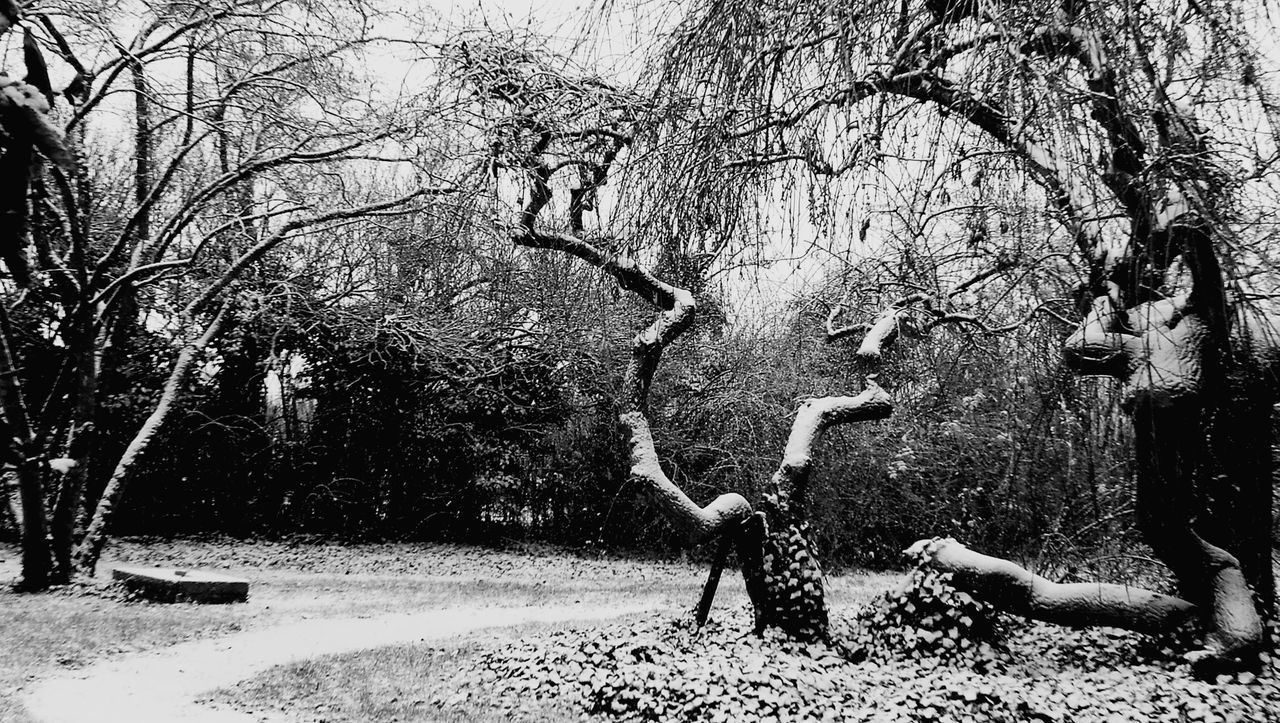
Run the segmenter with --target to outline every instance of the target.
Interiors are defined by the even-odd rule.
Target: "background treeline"
[[[413,259],[395,257],[377,298],[337,303],[297,282],[282,293],[266,284],[237,308],[231,325],[190,382],[186,402],[141,464],[114,527],[116,534],[321,535],[348,539],[483,540],[510,538],[650,551],[676,549],[667,527],[627,480],[627,452],[613,402],[630,337],[643,312],[589,270],[550,256],[496,259],[469,279],[443,272],[438,249]],[[952,534],[979,549],[1056,566],[1119,558],[1131,521],[1128,428],[1105,382],[1077,378],[1060,367],[1056,351],[1067,329],[1050,319],[1001,337],[937,331],[923,344],[907,339],[876,367],[879,383],[895,391],[900,407],[888,422],[839,428],[820,447],[815,531],[833,563],[895,566],[900,549],[923,536]],[[675,481],[699,500],[733,489],[756,499],[778,461],[798,399],[859,389],[866,369],[848,341],[824,342],[825,309],[815,297],[786,303],[767,324],[727,323],[712,285],[703,285],[705,315],[656,379],[652,407],[660,452]],[[107,391],[97,417],[103,439],[87,484],[100,487],[164,382],[165,336],[137,324],[117,332],[101,384]],[[28,361],[57,355],[32,328],[21,351]]]
[[[12,437],[0,505],[0,534],[14,539],[23,499],[50,522],[29,537],[53,540],[53,579],[70,580],[71,550],[91,570],[105,534],[319,535],[355,539],[490,540],[504,537],[647,551],[676,549],[668,527],[627,480],[628,459],[615,401],[632,336],[649,321],[649,310],[596,270],[565,256],[515,248],[505,224],[523,197],[513,173],[528,118],[508,117],[472,92],[477,82],[514,73],[553,121],[571,130],[610,102],[640,129],[589,229],[700,297],[698,322],[661,364],[649,404],[659,452],[678,485],[702,503],[729,489],[756,501],[777,464],[799,399],[858,390],[872,371],[896,399],[891,420],[833,430],[820,446],[815,537],[836,564],[895,565],[901,548],[918,538],[949,533],[989,553],[1072,566],[1128,549],[1132,477],[1127,423],[1107,383],[1074,377],[1059,366],[1062,341],[1074,322],[1028,309],[1067,306],[1081,279],[1017,164],[999,154],[871,153],[858,162],[931,183],[873,187],[722,161],[738,152],[678,130],[703,128],[714,107],[640,88],[620,93],[524,34],[465,33],[449,48],[393,44],[429,67],[411,96],[376,83],[366,51],[386,60],[384,29],[416,26],[424,39],[441,30],[359,0],[330,3],[221,0],[205,4],[140,2],[118,21],[135,27],[134,51],[103,32],[118,3],[55,2],[4,38],[15,78],[26,33],[45,50],[63,99],[33,116],[55,125],[75,179],[9,194],[33,212],[16,261],[30,256],[31,274],[1,278],[8,317],[0,331],[10,341],[31,428]],[[902,317],[901,340],[874,367],[858,359],[854,339],[824,342],[831,305],[868,286],[844,310],[847,321],[869,321],[905,290],[929,291],[947,312],[994,324],[1027,319],[1000,334]],[[823,283],[795,283],[782,294],[747,289],[773,256],[809,256],[828,270]],[[943,114],[925,114],[893,131],[908,149],[925,126],[973,140]],[[772,201],[749,201],[763,187],[810,220],[775,238]],[[739,300],[772,297],[771,307],[742,310]]]

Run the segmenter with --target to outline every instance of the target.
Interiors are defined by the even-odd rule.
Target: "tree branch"
[[[606,252],[576,235],[542,232],[536,227],[539,215],[553,197],[549,183],[553,169],[542,158],[553,137],[545,130],[534,145],[532,157],[539,159],[528,171],[532,186],[528,202],[521,209],[510,238],[518,245],[557,251],[579,258],[613,277],[623,289],[631,291],[655,306],[658,312],[653,322],[633,339],[632,356],[624,375],[620,421],[630,432],[631,478],[642,482],[649,494],[674,527],[690,542],[699,542],[732,529],[753,512],[750,503],[739,494],[724,494],[705,507],[698,507],[662,470],[646,414],[648,393],[657,367],[667,346],[692,324],[697,303],[689,291],[663,282],[633,259]],[[577,199],[602,185],[617,154],[630,142],[626,139],[617,139],[599,164],[595,164],[590,177],[578,192]],[[580,208],[570,208],[571,227],[581,232]]]
[[[866,389],[855,397],[846,396],[807,399],[798,411],[792,427],[780,466],[772,478],[773,497],[770,501],[782,514],[803,519],[807,507],[808,487],[812,464],[812,452],[821,435],[828,427],[852,422],[882,419],[891,415],[893,407],[892,398],[872,380],[868,379]]]
[[[236,259],[228,269],[186,306],[182,313],[187,316],[192,316],[212,301],[249,266],[296,231],[336,220],[348,219],[374,213],[403,205],[422,195],[452,193],[457,189],[449,188],[439,189],[423,188],[402,196],[350,208],[340,209],[292,220],[283,224],[280,228]]]
[[[1182,599],[1128,586],[1103,583],[1054,583],[1011,562],[972,551],[955,540],[919,540],[906,551],[909,556],[928,555],[930,567],[953,575],[952,582],[955,586],[996,607],[1022,616],[1055,624],[1076,627],[1102,625],[1150,633],[1170,632],[1197,615],[1196,606]]]

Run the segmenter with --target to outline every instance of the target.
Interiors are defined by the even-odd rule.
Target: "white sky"
[[[601,14],[600,0],[474,0],[454,3],[443,0],[434,0],[431,5],[446,28],[478,27],[485,23],[496,29],[527,28],[551,40],[555,49],[571,54],[581,63],[625,83],[640,71],[658,33],[672,26],[681,16],[687,3],[677,0],[649,0],[639,12],[629,0],[615,0],[607,13]],[[727,300],[741,322],[763,318],[794,298],[801,290],[819,280],[833,260],[814,253],[799,259],[788,259],[801,250],[791,250],[789,237],[779,228],[778,238],[786,238],[771,255],[781,260],[761,268],[745,269],[728,277]],[[798,223],[808,228],[806,212],[798,197],[792,200],[793,209],[778,203],[774,222],[779,226]]]
[[[646,53],[653,50],[658,29],[668,27],[680,14],[685,0],[646,0],[640,10],[635,0],[612,0],[612,8],[604,13],[600,4],[611,0],[469,0],[460,3],[447,0],[399,0],[402,13],[423,18],[425,25],[437,27],[441,40],[453,31],[487,25],[497,30],[525,30],[550,39],[555,49],[575,55],[580,63],[626,82],[640,68]],[[735,305],[784,303],[802,287],[817,279],[831,259],[813,255],[803,262],[782,262],[762,270],[749,281],[739,279],[735,284]],[[384,65],[377,72],[389,86],[412,85],[413,66],[389,48]],[[1260,31],[1261,27],[1275,28],[1275,17],[1265,17],[1252,29],[1260,40],[1264,63],[1273,70],[1280,65],[1280,35]],[[777,217],[806,227],[805,211],[798,195],[791,200],[792,207],[778,206]],[[392,26],[382,29],[387,35],[405,37],[411,28]],[[779,248],[774,256],[786,256],[790,248]],[[62,85],[67,78],[55,78],[55,85]],[[595,31],[584,41],[588,29]],[[751,316],[767,309],[759,308]]]

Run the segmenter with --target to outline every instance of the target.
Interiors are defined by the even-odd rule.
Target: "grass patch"
[[[243,605],[202,606],[191,604],[159,605],[121,602],[88,595],[76,595],[60,592],[41,594],[15,594],[5,589],[0,594],[0,662],[0,720],[16,723],[29,723],[32,719],[17,700],[25,688],[38,678],[60,670],[81,668],[100,658],[177,643],[190,638],[234,632],[243,628],[253,613]]]
[[[454,721],[472,723],[506,723],[510,721],[564,721],[585,717],[586,711],[574,701],[553,696],[517,695],[504,699],[496,692],[472,686],[480,680],[479,665],[484,658],[512,650],[538,648],[539,641],[565,636],[587,640],[633,628],[644,630],[671,620],[670,614],[603,624],[524,625],[425,645],[387,647],[277,666],[232,689],[219,691],[208,699],[215,704],[254,714],[268,714],[303,723],[406,723],[412,721]],[[856,573],[830,578],[827,587],[831,601],[847,606],[865,603],[897,581],[899,575]],[[726,573],[712,615],[746,626],[751,619],[740,577]],[[701,591],[696,585],[672,591],[676,609],[691,609]],[[612,592],[614,601],[629,599]]]
[[[429,645],[397,646],[321,658],[273,668],[234,688],[215,691],[204,702],[259,716],[268,715],[309,723],[351,723],[429,721],[465,723],[510,723],[513,712],[496,709],[484,701],[455,700],[445,709],[437,701],[456,695],[458,689],[456,679],[460,672],[473,667],[480,656],[531,635],[543,635],[574,628],[572,623],[559,624],[529,624],[465,636]],[[553,700],[534,701],[517,714],[528,720],[569,720],[579,717],[579,711]]]
[[[99,584],[105,585],[112,565],[125,564],[208,568],[251,579],[248,603],[226,605],[160,604],[121,601],[96,594],[95,588],[75,588],[36,595],[17,594],[0,584],[0,716],[2,722],[29,723],[33,720],[18,702],[27,686],[39,678],[121,654],[170,645],[188,640],[313,618],[355,617],[453,607],[528,606],[580,603],[590,606],[643,599],[657,605],[690,606],[695,601],[706,570],[689,564],[584,558],[543,548],[505,551],[450,545],[382,544],[345,546],[224,541],[123,541],[114,542],[100,566]],[[18,549],[0,546],[0,583],[18,574]],[[725,601],[738,595],[726,584]]]

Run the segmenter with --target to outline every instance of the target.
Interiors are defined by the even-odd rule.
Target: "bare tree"
[[[23,586],[32,590],[70,579],[75,571],[93,572],[132,471],[178,405],[185,379],[236,315],[245,279],[263,258],[278,247],[369,219],[414,212],[422,200],[454,189],[425,173],[393,190],[360,183],[379,162],[400,161],[397,150],[410,141],[407,124],[379,111],[376,100],[349,71],[345,60],[373,39],[367,8],[357,3],[329,4],[221,0],[211,3],[145,4],[130,30],[109,4],[48,4],[27,16],[9,19],[25,26],[26,81],[7,81],[3,163],[17,170],[4,197],[7,213],[20,223],[6,224],[7,308],[44,322],[43,342],[57,347],[60,369],[37,386],[14,357],[13,328],[6,323],[4,421],[13,432],[9,463],[20,481],[24,551]],[[99,488],[85,484],[95,452],[102,357],[120,334],[138,333],[145,324],[173,340],[168,372],[152,411]],[[64,90],[55,94],[44,58],[53,57],[53,75],[73,75]]]
[[[813,450],[826,427],[886,417],[893,409],[887,394],[872,382],[859,395],[808,399],[799,409],[781,462],[759,511],[739,493],[727,492],[704,506],[693,501],[664,471],[654,444],[647,406],[650,388],[663,354],[693,324],[697,301],[689,291],[658,278],[645,266],[633,238],[613,236],[604,225],[589,226],[589,216],[620,157],[645,140],[646,126],[654,117],[650,101],[583,72],[524,38],[477,35],[458,41],[447,49],[456,76],[472,101],[469,111],[479,117],[487,131],[485,143],[501,189],[507,180],[518,183],[524,194],[509,230],[511,241],[520,246],[568,254],[600,270],[655,308],[653,321],[635,336],[618,399],[619,420],[629,438],[632,479],[640,483],[661,512],[690,544],[719,539],[723,550],[736,545],[759,628],[778,627],[804,640],[825,637],[828,625],[821,570],[806,535],[805,511]],[[550,217],[556,207],[563,209],[563,218]],[[711,579],[718,579],[723,553]],[[678,240],[666,248],[685,248]],[[702,603],[703,617],[710,601]]]
[[[1271,406],[1275,399],[1276,316],[1260,300],[1272,291],[1275,232],[1259,222],[1274,213],[1276,140],[1273,70],[1262,61],[1246,28],[1264,17],[1259,6],[1188,0],[1153,5],[1094,3],[856,2],[823,9],[799,3],[704,3],[691,9],[664,52],[666,87],[694,94],[723,117],[706,140],[737,166],[759,169],[757,190],[767,190],[783,164],[800,165],[836,196],[871,174],[898,185],[930,166],[959,177],[996,164],[1009,180],[1022,180],[1023,208],[1057,224],[1050,255],[998,254],[1016,238],[1005,231],[979,240],[988,260],[954,265],[939,283],[939,257],[918,259],[915,281],[862,324],[842,323],[849,311],[837,303],[829,321],[831,336],[861,336],[860,355],[871,360],[893,340],[905,317],[922,317],[928,325],[953,323],[985,332],[1010,331],[988,321],[992,307],[956,308],[953,290],[1006,274],[1025,279],[1047,268],[1084,270],[1076,293],[1086,317],[1065,347],[1066,362],[1080,373],[1114,375],[1125,383],[1137,441],[1139,523],[1148,541],[1178,579],[1184,602],[1153,596],[1130,598],[1052,586],[955,545],[935,548],[935,563],[999,604],[1006,594],[1017,611],[1069,624],[1116,623],[1147,629],[1173,625],[1190,609],[1205,623],[1204,649],[1192,655],[1202,671],[1247,664],[1266,642],[1261,619],[1274,613],[1274,583],[1271,562]],[[917,233],[973,237],[961,222],[927,232],[928,205],[876,237],[885,246],[909,251]],[[905,277],[888,273],[870,282],[901,283]],[[1065,304],[1032,307],[1062,316]]]

